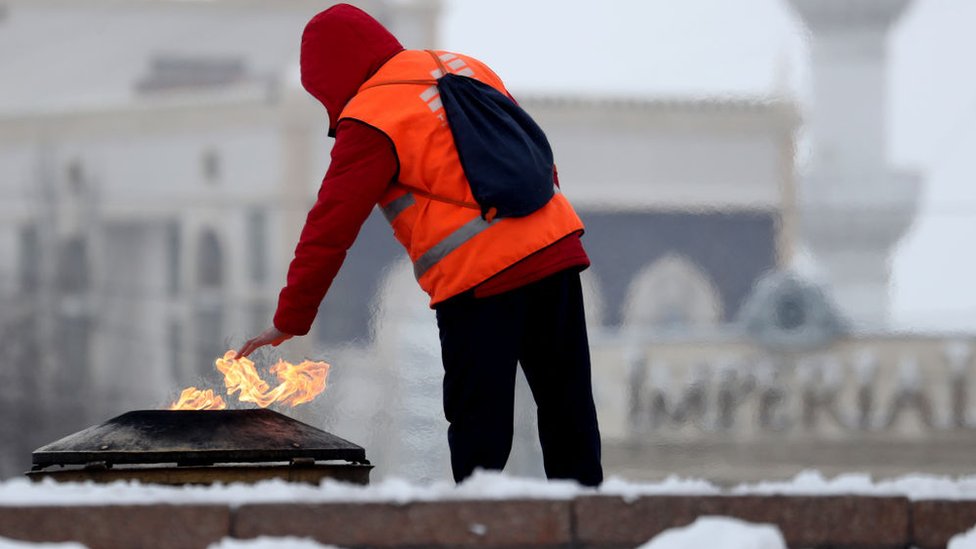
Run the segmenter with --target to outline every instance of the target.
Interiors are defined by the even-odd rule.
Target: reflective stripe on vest
[[[479,216],[466,223],[429,249],[414,262],[414,276],[419,280],[428,270],[445,257],[471,239],[491,226],[492,222],[487,221]]]
[[[382,212],[388,222],[392,224],[395,218],[399,216],[404,210],[416,203],[412,193],[408,193],[396,199],[395,199],[388,204],[381,207]]]
[[[492,225],[479,216],[464,224],[425,252],[414,263],[414,274],[418,280],[435,264],[469,240]],[[380,208],[388,221],[392,224],[397,217],[405,210],[416,203],[413,193],[409,192]]]

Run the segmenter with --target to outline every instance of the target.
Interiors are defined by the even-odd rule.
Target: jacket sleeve
[[[380,131],[356,121],[343,121],[337,128],[336,139],[331,155],[331,162],[319,191],[316,202],[309,212],[288,271],[286,286],[281,290],[273,323],[282,332],[293,335],[306,335],[310,329],[320,304],[342,264],[349,249],[374,206],[397,174],[398,164],[395,152],[389,139]]]

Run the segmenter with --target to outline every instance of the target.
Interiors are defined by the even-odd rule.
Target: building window
[[[183,349],[183,340],[182,327],[179,322],[174,320],[169,322],[167,329],[167,339],[171,379],[178,383],[183,381],[182,355]]]
[[[173,297],[179,294],[181,286],[182,253],[181,246],[181,232],[179,224],[174,222],[167,224],[165,237],[166,241],[167,275],[167,291],[169,296]]]
[[[91,316],[87,314],[63,314],[57,318],[57,330],[54,343],[60,367],[56,371],[52,385],[49,390],[58,395],[65,395],[65,402],[56,404],[62,407],[75,421],[84,420],[84,414],[92,403],[86,402],[85,395],[90,393],[89,385],[91,381],[91,346],[93,327]]]
[[[223,329],[223,308],[222,303],[216,301],[204,300],[198,303],[194,314],[195,328],[191,335],[194,341],[195,357],[191,376],[200,376],[207,378],[215,374],[214,363],[216,359],[222,357],[227,349],[224,342],[226,336]]]
[[[83,194],[86,189],[86,176],[84,166],[80,159],[73,159],[67,165],[65,173],[68,191],[73,196],[78,196]]]
[[[84,394],[89,380],[92,331],[91,312],[86,302],[87,294],[91,286],[89,262],[86,241],[81,238],[72,238],[60,244],[56,267],[56,276],[57,288],[61,295],[57,329],[56,344],[62,364],[71,364],[70,368],[61,369],[56,386],[59,393],[66,391]],[[83,400],[71,398],[67,406],[71,412],[81,412],[84,406]]]
[[[203,152],[201,158],[201,170],[205,183],[214,184],[218,183],[221,176],[222,163],[219,153],[214,149],[210,148]]]
[[[204,288],[219,288],[223,283],[223,271],[222,250],[216,235],[213,231],[207,230],[201,236],[198,249],[197,258],[197,282],[199,287]]]
[[[214,56],[184,55],[165,53],[161,54],[153,54],[148,61],[147,72],[135,82],[137,92],[145,94],[185,90],[216,89],[234,85],[251,78],[244,59],[234,56]]]
[[[37,291],[40,285],[40,247],[38,226],[31,224],[21,228],[19,238],[19,285],[23,293],[32,293]]]
[[[248,211],[246,222],[249,274],[252,282],[256,284],[263,284],[268,278],[268,217],[265,210],[258,208],[253,208]]]
[[[223,321],[224,306],[223,287],[224,283],[223,264],[223,253],[216,234],[208,229],[201,235],[197,250],[196,261],[196,294],[194,298],[194,328],[192,332],[195,354],[195,375],[212,376],[214,360],[222,356],[225,350]]]
[[[63,243],[58,260],[57,277],[59,290],[65,294],[76,295],[85,293],[90,288],[89,271],[86,242],[79,238],[75,238]]]

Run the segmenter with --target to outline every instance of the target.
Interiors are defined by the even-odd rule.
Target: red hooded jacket
[[[379,130],[355,121],[336,122],[340,113],[362,84],[393,56],[404,49],[398,40],[376,20],[358,8],[345,4],[338,4],[316,15],[306,26],[301,43],[301,71],[303,87],[326,107],[329,117],[329,134],[336,138],[330,164],[314,205],[309,213],[288,272],[286,286],[281,290],[274,320],[275,327],[288,334],[301,335],[308,333],[319,306],[364,222],[389,185],[395,181],[399,167],[396,154],[389,139]],[[590,264],[578,236],[572,235],[524,259],[475,288],[475,296],[484,297],[512,290],[568,268],[584,268]]]

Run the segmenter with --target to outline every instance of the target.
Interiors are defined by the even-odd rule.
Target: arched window
[[[684,329],[715,324],[722,316],[722,307],[717,291],[707,275],[688,259],[676,254],[668,254],[642,269],[636,276],[631,284],[623,313],[624,323],[631,325]]]

